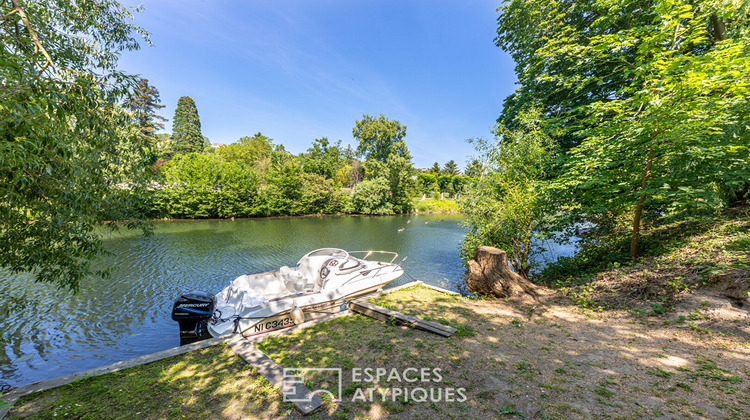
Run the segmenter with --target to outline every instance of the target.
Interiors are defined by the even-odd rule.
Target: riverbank
[[[413,198],[412,200],[414,211],[404,214],[460,214],[461,212],[456,199],[427,199]],[[243,219],[248,218],[252,219],[275,218],[301,218],[348,216],[360,216],[364,217],[383,216],[381,215],[375,215],[354,213],[336,212],[334,213],[316,213],[288,215],[279,215],[240,217],[236,217],[236,219]],[[151,221],[194,220],[198,219],[203,220],[235,220],[235,217],[227,217],[223,218],[155,218]]]
[[[414,198],[412,202],[417,213],[440,214],[457,214],[461,213],[460,209],[456,200],[454,199],[424,199]]]
[[[422,418],[511,417],[568,418],[603,416],[619,418],[657,417],[667,415],[716,418],[746,418],[750,413],[750,345],[747,319],[738,318],[734,329],[706,329],[693,327],[690,322],[676,322],[682,317],[692,320],[690,311],[646,315],[624,310],[593,311],[573,305],[568,297],[556,295],[542,305],[529,308],[498,300],[474,300],[418,286],[404,289],[373,299],[376,304],[459,328],[457,334],[447,339],[422,331],[390,325],[355,314],[284,336],[268,338],[257,347],[285,368],[342,368],[342,402],[327,399],[317,418],[374,418],[381,417]],[[21,399],[9,418],[107,417],[166,418],[174,417],[281,418],[298,416],[293,409],[255,370],[242,362],[227,345],[220,345],[135,368],[86,380]],[[305,380],[311,390],[336,384],[329,377],[312,375]],[[713,301],[700,312],[702,322],[713,319]],[[425,382],[409,382],[423,367],[431,377]],[[388,372],[377,381],[377,368]],[[372,368],[372,379],[364,374]]]

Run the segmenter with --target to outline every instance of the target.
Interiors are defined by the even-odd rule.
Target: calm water
[[[77,295],[61,292],[48,285],[36,284],[27,276],[4,276],[0,284],[0,293],[21,292],[38,303],[24,313],[0,319],[0,384],[22,385],[112,363],[180,345],[177,325],[170,317],[172,301],[183,291],[200,290],[215,293],[241,274],[275,269],[282,265],[293,266],[302,255],[316,248],[337,247],[349,250],[389,250],[409,257],[404,264],[406,273],[392,285],[404,284],[414,278],[452,289],[464,275],[457,249],[464,232],[458,215],[413,216],[364,217],[356,216],[157,222],[154,236],[142,237],[130,232],[106,238],[106,248],[117,254],[107,261],[117,267],[110,280],[87,279]]]

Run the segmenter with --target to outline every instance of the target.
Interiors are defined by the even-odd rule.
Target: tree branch
[[[38,76],[43,73],[46,68],[51,66],[55,68],[54,62],[38,38],[30,23],[28,17],[22,8],[18,0],[11,0],[15,8],[7,17],[11,16],[12,14],[16,13],[20,16],[33,40],[35,47],[34,54],[41,52],[45,59],[45,63],[36,75]]]

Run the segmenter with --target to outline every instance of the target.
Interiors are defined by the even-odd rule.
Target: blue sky
[[[151,32],[154,46],[123,54],[119,68],[146,77],[161,93],[162,115],[172,120],[178,98],[189,95],[197,103],[203,134],[215,142],[230,143],[260,131],[295,154],[305,151],[316,137],[356,145],[352,132],[355,122],[365,114],[386,116],[407,126],[406,142],[416,167],[430,167],[435,162],[456,161],[462,169],[474,149],[464,140],[488,135],[501,109],[502,100],[514,90],[515,78],[512,59],[494,44],[498,2],[481,0],[458,1],[320,0],[288,0],[283,2],[168,0],[144,2],[145,10],[136,15],[136,23]],[[166,131],[171,133],[171,121],[166,124]]]

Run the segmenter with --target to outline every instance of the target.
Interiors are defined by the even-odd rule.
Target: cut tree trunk
[[[468,262],[469,271],[465,278],[469,291],[480,294],[504,298],[518,298],[522,300],[532,299],[538,301],[540,297],[546,294],[543,288],[534,284],[512,270],[508,264],[506,252],[495,247],[479,246],[475,251],[474,259]]]

